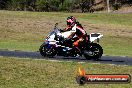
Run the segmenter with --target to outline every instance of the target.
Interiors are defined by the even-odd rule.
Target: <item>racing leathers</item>
[[[83,28],[79,22],[76,22],[76,23],[73,27],[69,27],[65,30],[69,31],[67,30],[71,31],[70,30],[74,31],[73,34],[72,34],[67,38],[76,38],[76,39],[73,44],[76,48],[77,46],[78,48],[79,42],[83,41],[83,38],[86,34],[86,32]]]

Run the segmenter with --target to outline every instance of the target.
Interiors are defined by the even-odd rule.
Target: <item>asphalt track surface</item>
[[[132,57],[128,57],[114,56],[103,56],[102,55],[101,60],[97,61],[91,60],[87,60],[83,57],[76,58],[74,57],[64,57],[58,56],[51,58],[46,57],[42,57],[39,52],[34,52],[20,51],[14,51],[4,50],[0,50],[0,56],[7,57],[13,57],[24,58],[39,59],[53,60],[64,61],[72,61],[81,62],[85,62],[100,63],[110,64],[121,65],[131,65],[132,67]]]

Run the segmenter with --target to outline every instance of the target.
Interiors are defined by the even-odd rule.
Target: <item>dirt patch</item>
[[[123,7],[120,9],[112,12],[115,13],[132,13],[132,6],[125,6],[127,7]]]
[[[35,18],[31,17],[10,17],[4,16],[6,17],[1,17],[0,22],[0,38],[3,39],[8,39],[25,40],[36,39],[36,40],[42,37],[41,40],[45,37],[46,37],[49,32],[54,28],[54,24],[57,23],[59,23],[59,28],[65,28],[66,26],[66,24],[65,19],[58,17],[50,16],[49,18],[48,16]],[[105,35],[106,36],[117,36],[132,37],[132,31],[131,29],[132,27],[127,27],[126,29],[126,26],[119,26],[107,24],[108,25],[101,24],[97,24],[91,23],[87,21],[83,20],[83,23],[81,20],[81,24],[85,27],[83,28],[89,33],[87,34],[94,32],[99,32]]]

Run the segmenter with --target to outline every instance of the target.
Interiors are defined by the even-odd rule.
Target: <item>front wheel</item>
[[[84,51],[84,56],[86,59],[90,59],[99,60],[99,59],[102,55],[103,54],[103,50],[101,46],[99,44],[95,43],[92,43],[88,44],[88,45]]]
[[[43,44],[42,44],[39,49],[39,51],[42,56],[46,56],[46,52],[45,47],[47,45]]]
[[[46,44],[42,44],[40,47],[39,51],[42,56],[45,56],[52,57],[56,55],[56,52],[53,46],[50,46]]]

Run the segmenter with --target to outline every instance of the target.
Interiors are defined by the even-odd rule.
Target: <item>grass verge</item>
[[[104,50],[104,54],[109,55],[132,56],[132,46],[131,48],[132,43],[132,22],[131,17],[132,19],[132,14],[93,14],[83,13],[85,14],[79,13],[72,13],[52,12],[33,12],[13,11],[0,11],[0,49],[4,49],[33,51],[38,51],[40,45],[42,44],[44,39],[52,29],[54,26],[54,24],[58,22],[60,27],[60,28],[64,28],[66,26],[66,22],[65,21],[67,17],[68,16],[72,15],[76,17],[80,23],[81,23],[88,33],[95,32],[99,32],[105,35],[104,36],[104,37],[100,43]]]
[[[53,62],[45,60],[41,60],[37,59],[36,60],[28,59],[11,58],[5,57],[0,57],[0,88],[107,88],[105,87],[114,88],[130,88],[132,85],[132,83],[128,84],[90,84],[82,86],[79,86],[76,82],[75,78],[78,73],[78,67],[80,64],[76,62]],[[102,64],[86,63],[81,63],[81,64],[85,69],[88,75],[89,74],[128,74],[132,75],[131,71],[132,69],[132,67],[130,66],[111,65]]]

